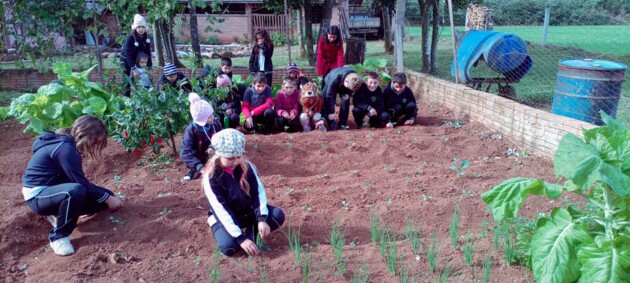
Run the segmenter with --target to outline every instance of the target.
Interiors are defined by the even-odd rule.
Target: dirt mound
[[[308,256],[311,281],[331,282],[351,281],[351,277],[365,268],[371,282],[398,282],[399,278],[389,273],[378,246],[371,242],[370,216],[378,215],[390,229],[397,247],[399,275],[405,270],[418,281],[433,281],[446,266],[450,266],[452,281],[469,282],[482,277],[482,257],[491,256],[493,261],[492,282],[522,281],[526,273],[521,267],[507,266],[500,252],[495,251],[492,242],[493,220],[478,195],[509,177],[534,176],[553,180],[551,162],[533,155],[516,157],[506,155],[507,148],[518,148],[511,141],[477,123],[464,124],[452,121],[451,112],[422,104],[418,125],[391,129],[357,130],[247,136],[247,156],[258,168],[267,191],[270,204],[281,207],[294,227],[300,226],[300,241]],[[186,170],[179,158],[157,160],[128,153],[112,140],[106,149],[103,158],[86,162],[84,170],[91,180],[124,196],[124,208],[117,213],[105,212],[87,220],[81,220],[71,238],[77,253],[69,257],[57,257],[48,247],[47,235],[50,225],[26,206],[20,193],[22,173],[30,157],[33,135],[21,134],[23,126],[14,121],[0,123],[5,131],[0,137],[0,192],[4,197],[1,205],[0,228],[5,232],[0,235],[0,276],[8,281],[43,282],[47,281],[146,282],[178,282],[211,281],[211,270],[218,270],[222,282],[258,282],[265,278],[270,282],[298,282],[302,280],[301,267],[297,266],[286,236],[287,224],[266,243],[274,250],[257,258],[237,257],[214,257],[214,241],[206,221],[208,203],[198,182],[182,184],[178,181]],[[461,209],[460,234],[475,233],[476,251],[475,268],[466,267],[462,250],[463,235],[457,251],[452,249],[448,232],[455,204]],[[344,256],[347,260],[346,272],[341,275],[336,266],[330,240],[331,226],[336,220],[345,231]],[[433,232],[444,245],[436,273],[429,272],[425,248],[430,244]],[[417,258],[405,237],[405,226],[411,219],[421,227],[423,248]],[[549,201],[528,201],[521,211],[525,215],[534,215],[539,211],[549,211]],[[461,170],[462,174],[448,168],[468,159],[470,166]]]

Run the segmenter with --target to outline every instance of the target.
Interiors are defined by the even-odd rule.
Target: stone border
[[[496,95],[476,90],[464,85],[460,85],[424,74],[407,70],[408,85],[414,92],[417,99],[431,104],[450,108],[458,119],[476,121],[485,125],[491,130],[500,132],[522,147],[522,149],[539,154],[546,158],[553,158],[561,138],[569,132],[583,138],[582,129],[589,129],[598,127],[592,124],[550,113],[524,105]]]

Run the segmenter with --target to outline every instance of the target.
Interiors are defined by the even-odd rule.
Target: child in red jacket
[[[254,131],[259,123],[264,124],[263,134],[270,134],[275,118],[275,114],[272,108],[274,104],[271,89],[267,84],[265,73],[259,72],[254,77],[251,87],[245,91],[242,104],[242,112],[246,119],[244,124],[244,128],[249,131]]]
[[[295,132],[299,130],[300,124],[298,117],[299,113],[298,109],[299,103],[299,92],[296,85],[296,80],[290,77],[285,77],[282,84],[282,89],[277,94],[275,100],[276,123],[281,130],[286,130],[290,132]]]

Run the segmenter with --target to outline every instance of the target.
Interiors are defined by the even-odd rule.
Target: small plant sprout
[[[110,222],[119,224],[124,225],[126,222],[116,218],[113,215],[108,218]]]
[[[442,136],[439,138],[441,142],[445,143],[449,141],[449,137],[447,136]]]
[[[329,174],[328,173],[324,173],[324,175],[323,173],[321,177],[325,179],[328,179],[329,178]]]
[[[277,178],[278,181],[282,181],[284,177],[282,175],[278,175]]]
[[[308,205],[304,204],[306,205],[302,205],[301,208],[306,211],[312,211],[312,208]]]
[[[470,162],[467,160],[461,160],[458,165],[459,158],[453,158],[452,164],[449,168],[457,173],[457,176],[463,176],[465,173],[464,169],[470,166]]]
[[[196,266],[200,265],[201,261],[201,256],[196,256],[193,260],[193,264],[198,265]]]
[[[349,203],[345,200],[344,199],[341,203],[342,208],[346,210],[347,212],[349,209]]]
[[[311,272],[311,264],[312,258],[311,260],[311,255],[305,252],[304,257],[301,261],[301,265],[302,281],[304,283],[308,283]]]
[[[514,241],[513,239],[508,225],[504,222],[505,224],[503,230],[503,251],[504,257],[509,267],[514,260]]]
[[[513,156],[518,157],[519,155],[518,149],[514,148],[508,148],[506,152],[506,154],[509,158],[509,156]]]
[[[493,242],[494,250],[497,251],[499,250],[500,240],[502,236],[502,229],[500,225],[497,225],[494,230],[493,238]]]
[[[220,278],[220,274],[219,265],[221,261],[222,257],[221,253],[220,253],[219,249],[214,249],[213,256],[212,268],[211,269],[210,274],[213,283],[218,283],[221,281]]]
[[[331,186],[328,190],[331,192],[334,192],[340,189],[339,188],[338,186]]]
[[[348,145],[349,148],[354,148],[356,145],[356,143],[354,142],[349,142]]]
[[[412,220],[407,220],[406,226],[405,229],[405,235],[407,240],[410,244],[413,252],[415,255],[419,255],[421,252],[421,237],[422,237],[420,229],[416,229],[416,225],[414,224]]]
[[[489,255],[485,257],[483,261],[483,283],[488,283],[489,281],[492,269],[492,259],[490,255]]]
[[[117,197],[122,200],[125,200],[126,196],[121,192],[117,192]]]
[[[391,198],[388,198],[386,201],[387,205],[392,205],[393,202]]]
[[[298,226],[297,231],[293,226],[290,220],[289,220],[287,224],[287,231],[286,235],[291,249],[294,253],[295,258],[296,266],[300,267],[301,266],[301,262],[302,248],[300,242],[300,232],[301,228],[299,227]]]
[[[164,216],[169,214],[172,213],[172,210],[167,208],[163,208],[163,209],[160,213],[160,215],[164,215]]]
[[[452,221],[450,225],[450,229],[449,233],[452,241],[452,246],[453,250],[456,250],[458,242],[459,232],[459,227],[460,215],[459,206],[455,205]]]
[[[435,269],[439,260],[443,248],[443,244],[439,243],[438,242],[438,235],[437,230],[434,230],[432,238],[431,244],[428,249],[427,254],[427,262],[429,266],[430,270],[432,273]]]
[[[293,138],[293,136],[291,135],[287,135],[287,138],[290,140],[294,139]],[[284,130],[288,130],[289,127],[287,126],[285,126],[286,129]]]
[[[395,239],[392,239],[388,237],[389,240],[387,244],[387,250],[385,258],[386,266],[389,272],[394,276],[396,276],[397,270],[397,245]]]
[[[366,189],[371,189],[373,185],[372,184],[372,183],[368,181],[364,183],[363,187]]]
[[[172,192],[168,192],[166,193],[159,193],[156,198],[159,198],[168,197],[172,196]]]
[[[487,156],[483,156],[482,159],[484,161],[488,161],[489,159],[489,157]]]
[[[286,144],[288,148],[292,148],[293,144],[291,142],[287,142]]]
[[[495,140],[500,140],[502,139],[502,135],[500,134],[494,134],[490,137]]]
[[[386,171],[391,171],[393,168],[389,165],[387,165],[382,168]]]
[[[327,148],[327,144],[321,144],[321,148],[322,150],[326,150]]]
[[[382,139],[382,143],[385,144],[387,143],[387,139]]]
[[[253,146],[254,149],[257,150],[259,146],[258,143],[254,143]]]
[[[370,138],[373,137],[373,133],[368,133],[366,136]]]
[[[367,259],[363,264],[361,268],[354,271],[351,279],[353,283],[367,283],[369,280],[369,275],[370,275],[368,270]]]
[[[262,257],[258,257],[258,271],[259,279],[261,283],[267,283],[268,281],[268,268],[266,264],[264,263],[267,261],[263,261]]]
[[[448,120],[450,121],[445,121],[444,124],[445,125],[449,126],[453,128],[457,129],[461,128],[464,123],[464,122],[457,120]]]
[[[452,267],[449,265],[447,265],[439,275],[438,278],[438,283],[445,283],[447,282],[451,272],[452,272]]]
[[[351,175],[359,176],[357,175],[359,175],[359,171],[357,170],[351,170],[350,173],[351,171]]]
[[[397,133],[399,136],[402,132],[402,130],[398,129],[397,132]]]
[[[287,195],[291,194],[294,190],[292,187],[287,186],[285,191],[285,195]]]
[[[117,175],[115,175],[113,179],[113,183],[116,184],[120,182],[121,178],[121,176]]]
[[[330,244],[334,252],[335,264],[340,275],[344,275],[346,271],[347,259],[343,259],[343,249],[345,245],[345,231],[346,230],[342,231],[337,220],[333,224],[330,236]]]
[[[465,241],[463,249],[465,257],[465,261],[467,266],[470,267],[473,265],[474,257],[474,249],[473,244],[471,239],[471,235],[472,234],[468,233],[465,236]]]
[[[379,226],[380,220],[377,214],[375,213],[374,213],[370,215],[370,228],[371,240],[373,244],[377,244],[380,234],[380,230]]]

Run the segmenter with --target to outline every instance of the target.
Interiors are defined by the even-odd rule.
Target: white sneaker
[[[45,218],[53,227],[54,228],[58,227],[57,226],[57,219],[55,215],[46,215]]]
[[[74,253],[74,249],[71,243],[69,237],[65,237],[50,243],[50,247],[53,249],[54,253],[61,256],[65,256],[70,255]]]

